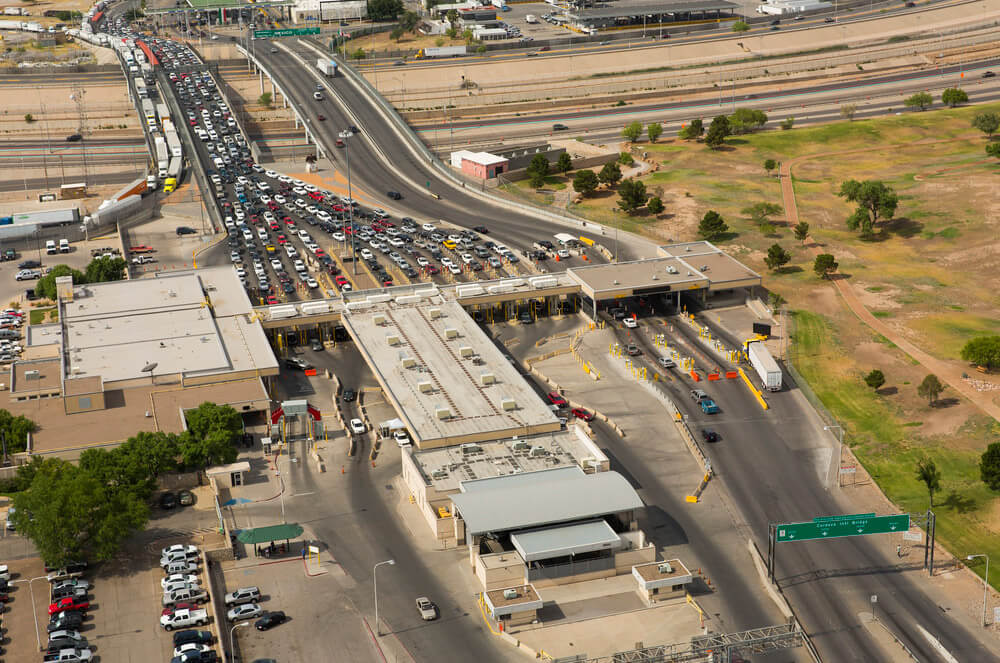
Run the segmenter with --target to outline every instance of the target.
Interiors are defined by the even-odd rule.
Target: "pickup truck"
[[[171,614],[160,616],[160,625],[167,631],[171,631],[177,628],[182,628],[205,625],[208,621],[208,615],[207,610],[203,609],[193,610],[189,609],[175,611]]]

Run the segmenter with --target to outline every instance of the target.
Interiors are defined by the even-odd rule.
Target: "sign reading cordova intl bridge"
[[[877,516],[873,513],[814,518],[812,522],[782,524],[776,525],[776,542],[790,542],[864,535],[903,532],[908,531],[910,524],[910,514],[904,514],[885,516]]]
[[[307,27],[305,28],[284,29],[270,30],[254,30],[254,38],[268,38],[307,35],[320,33],[319,27]]]

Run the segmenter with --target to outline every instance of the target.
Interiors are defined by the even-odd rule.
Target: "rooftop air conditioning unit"
[[[474,355],[474,349],[470,346],[463,346],[459,348],[460,356],[464,358],[468,358]]]
[[[441,309],[437,308],[433,308],[429,310],[429,314],[431,319],[436,319],[443,316],[442,315]]]
[[[459,334],[458,329],[454,328],[447,328],[444,330],[445,334],[445,338],[450,340],[451,339],[457,338]]]
[[[422,393],[429,393],[433,391],[433,384],[429,381],[422,381],[418,383],[418,390]]]
[[[449,419],[453,416],[450,408],[446,407],[439,407],[435,409],[435,414],[438,419],[443,420]]]
[[[517,409],[517,404],[515,399],[511,398],[504,398],[501,402],[502,409],[505,411],[512,411]]]
[[[512,588],[513,589],[505,589],[503,593],[504,599],[509,600],[515,599],[519,596],[517,590]]]
[[[480,453],[483,449],[479,444],[473,443],[466,443],[461,445],[461,450],[463,454]]]
[[[432,479],[442,479],[447,478],[448,474],[447,470],[442,469],[438,469],[432,473]]]
[[[518,451],[526,451],[530,450],[531,446],[529,442],[523,440],[519,440],[513,444],[513,450]]]
[[[400,344],[400,338],[398,334],[390,334],[386,336],[386,340],[387,344],[391,346],[395,346]]]
[[[483,373],[480,378],[482,386],[486,386],[492,384],[496,382],[495,374],[491,373]]]
[[[40,378],[40,374],[38,370],[28,370],[30,371],[25,371],[24,376],[26,380],[37,380]]]
[[[386,324],[386,316],[380,313],[373,315],[373,323],[377,325],[382,326]]]
[[[532,457],[541,457],[549,455],[549,451],[544,447],[539,445],[536,445],[531,447],[529,454]]]
[[[404,356],[400,358],[401,364],[404,369],[408,369],[412,368],[416,365],[416,361],[413,357],[409,356]]]
[[[672,574],[673,570],[672,566],[669,562],[665,562],[658,565],[658,572],[665,574]]]

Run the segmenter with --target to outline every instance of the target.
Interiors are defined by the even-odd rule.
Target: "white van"
[[[59,253],[70,253],[70,245],[67,239],[64,238],[59,241]]]
[[[323,101],[323,96],[321,92],[317,91],[315,91],[313,96],[315,100],[319,101]]]
[[[59,253],[55,240],[46,240],[46,250],[47,254],[51,255]]]

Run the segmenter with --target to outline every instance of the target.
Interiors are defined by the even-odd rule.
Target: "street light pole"
[[[988,554],[973,554],[966,557],[970,561],[976,558],[982,557],[986,559],[986,566],[984,578],[983,609],[982,607],[982,622],[984,629],[987,625],[987,608],[988,586],[989,560]]]
[[[389,559],[375,564],[373,568],[373,582],[374,592],[375,612],[376,632],[377,636],[381,636],[379,619],[378,614],[377,580],[377,568],[382,565],[395,565],[395,559]]]
[[[238,623],[234,624],[230,631],[230,652],[235,658],[234,641],[234,633],[235,629],[241,627],[247,626],[251,623],[248,621]]]
[[[353,223],[353,205],[350,163],[349,155],[350,151],[349,145],[350,137],[344,139],[347,172],[348,184],[348,200],[349,228],[351,232],[352,258],[352,263],[353,275],[357,277],[357,255],[356,232]]]

